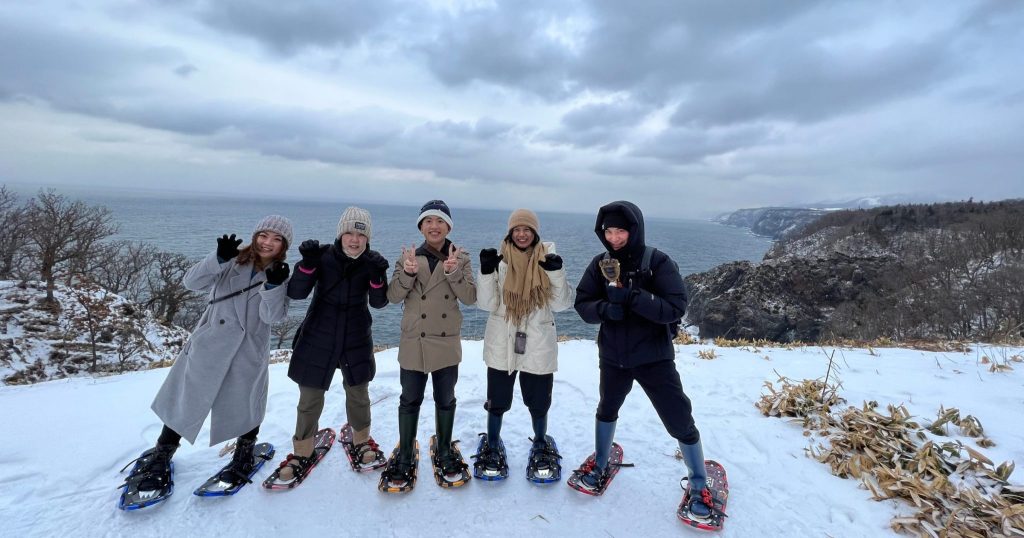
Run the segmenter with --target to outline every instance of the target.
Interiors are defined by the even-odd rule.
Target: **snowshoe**
[[[494,481],[503,480],[508,477],[508,468],[504,443],[499,437],[498,447],[491,448],[487,441],[488,437],[486,433],[481,433],[477,454],[470,457],[475,460],[473,467],[473,477],[488,481]]]
[[[337,434],[331,428],[325,428],[317,431],[312,455],[305,458],[290,453],[279,466],[263,483],[264,488],[272,490],[284,490],[294,488],[303,482],[332,447]],[[292,478],[286,480],[281,478],[280,471],[286,467],[290,467],[294,470]]]
[[[261,443],[253,446],[251,441],[247,446],[244,439],[236,447],[232,461],[193,492],[197,496],[209,497],[233,495],[246,485],[252,482],[252,477],[261,469],[265,462],[273,458],[275,450],[271,443]]]
[[[171,459],[178,445],[158,445],[143,452],[140,457],[127,464],[121,471],[123,472],[128,465],[135,464],[121,486],[123,489],[117,507],[124,510],[134,510],[156,504],[168,498],[173,492],[174,486],[173,477],[174,465]]]
[[[700,493],[700,497],[691,496],[690,487],[682,485],[686,478],[680,481],[684,491],[683,497],[676,514],[684,524],[697,529],[712,531],[720,530],[724,524],[724,520],[727,516],[725,512],[729,493],[728,481],[724,467],[715,461],[711,460],[705,460],[705,467],[707,474],[706,486]],[[693,504],[698,500],[711,509],[709,514],[699,516],[692,511]]]
[[[550,483],[559,481],[561,477],[561,456],[558,451],[557,445],[551,436],[545,435],[541,442],[534,441],[530,451],[526,474],[527,479],[536,483]]]
[[[574,470],[567,483],[572,488],[589,495],[598,496],[602,495],[617,474],[621,467],[630,467],[634,464],[622,463],[623,455],[623,448],[617,443],[612,443],[609,459],[603,473],[598,474],[595,459],[595,454],[591,454],[578,469]]]
[[[384,454],[371,436],[367,442],[356,445],[353,442],[353,431],[350,424],[346,423],[341,428],[339,432],[341,445],[345,448],[346,454],[353,470],[359,472],[366,472],[375,470],[386,466],[388,461]],[[373,452],[375,456],[373,461],[368,463],[363,462],[364,455],[368,452]]]
[[[458,447],[458,441],[453,441],[449,452],[444,458],[440,457],[437,451],[437,435],[432,435],[430,443],[430,456],[433,467],[435,480],[439,486],[446,488],[452,488],[461,486],[467,483],[472,477]]]
[[[419,448],[418,441],[414,443],[413,454],[413,458],[411,464],[404,464],[399,460],[400,449],[397,444],[394,448],[381,477],[378,487],[380,491],[388,493],[402,493],[411,491],[415,487],[419,460]]]

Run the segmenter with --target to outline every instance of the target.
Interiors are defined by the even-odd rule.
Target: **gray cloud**
[[[721,154],[765,143],[770,139],[771,129],[763,125],[742,125],[709,129],[700,129],[689,127],[673,127],[664,130],[650,141],[633,150],[634,155],[642,157],[653,157],[666,162],[677,164],[687,164],[707,157]]]
[[[183,78],[187,78],[199,70],[197,67],[191,64],[183,64],[173,70],[175,74]]]
[[[429,68],[445,84],[456,86],[465,85],[477,80],[495,84],[525,89],[546,96],[566,97],[578,90],[561,72],[560,67],[570,61],[570,51],[544,30],[551,25],[557,25],[570,10],[566,7],[573,2],[557,3],[535,0],[524,0],[516,2],[499,2],[492,6],[469,9],[456,15],[434,14],[432,29],[430,20],[425,21],[426,28],[434,32],[409,45],[412,51],[423,55]]]
[[[212,27],[252,38],[281,54],[293,54],[307,47],[329,48],[338,45],[347,47],[352,46],[377,29],[395,13],[400,11],[399,3],[389,0],[362,1],[358,0],[308,0],[301,2],[266,0],[204,0],[194,7],[198,18]]]
[[[592,148],[615,149],[625,142],[629,136],[631,130],[643,121],[650,111],[649,108],[628,100],[621,100],[609,103],[594,103],[572,109],[562,116],[560,128],[542,134],[542,139],[557,144],[565,144],[581,148]]]
[[[197,0],[79,4],[42,0],[38,3],[0,5],[0,49],[15,52],[0,56],[0,105],[7,110],[53,110],[57,122],[30,126],[117,151],[145,128],[171,134],[158,136],[204,155],[242,153],[261,163],[275,162],[275,174],[322,169],[389,178],[389,192],[404,193],[412,179],[464,192],[469,200],[522,190],[563,199],[638,179],[665,191],[664,196],[647,195],[652,206],[664,199],[684,200],[700,211],[800,200],[937,189],[951,192],[1019,193],[1024,157],[1017,132],[1024,119],[1024,41],[1024,3],[998,0],[940,6],[817,1],[769,2],[746,0],[724,2],[576,0],[554,3],[538,0],[428,4],[407,0],[372,2]],[[0,136],[0,146],[28,169],[30,160],[17,147],[18,136]],[[102,170],[82,171],[82,177],[104,177],[122,169],[108,163]],[[268,81],[275,92],[249,91],[253,80]],[[302,100],[335,85],[340,95]],[[255,164],[238,173],[251,177]],[[78,123],[83,116],[104,121]]]

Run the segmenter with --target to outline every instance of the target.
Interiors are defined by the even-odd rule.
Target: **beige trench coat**
[[[449,275],[444,274],[443,260],[439,262],[431,273],[426,256],[417,256],[419,268],[416,277],[404,273],[402,259],[396,262],[394,272],[388,288],[388,299],[392,304],[404,303],[398,359],[401,367],[408,370],[428,373],[460,363],[462,354],[460,335],[463,317],[457,302],[472,306],[476,301],[476,288],[469,256],[463,252],[459,257],[459,266]]]

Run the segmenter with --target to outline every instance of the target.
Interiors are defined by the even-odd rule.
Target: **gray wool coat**
[[[208,305],[197,326],[176,360],[151,407],[163,422],[193,445],[207,416],[211,415],[210,446],[214,445],[248,432],[262,423],[266,410],[269,377],[270,325],[287,317],[287,282],[268,290],[264,284],[235,297]],[[252,274],[253,264],[240,265],[234,260],[219,264],[215,251],[189,269],[182,282],[190,290],[209,293],[208,300],[225,296],[266,279],[263,272]]]

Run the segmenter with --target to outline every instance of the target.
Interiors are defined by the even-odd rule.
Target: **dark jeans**
[[[458,377],[458,365],[454,365],[433,372],[429,374],[422,372],[404,369],[400,369],[400,381],[402,389],[399,408],[399,413],[418,413],[424,398],[424,394],[428,376],[432,378],[434,403],[437,409],[446,410],[454,409],[456,402],[454,390]]]
[[[601,363],[600,368],[600,400],[597,410],[597,419],[603,422],[613,422],[617,420],[619,410],[632,388],[634,380],[638,382],[649,398],[667,430],[672,437],[686,444],[693,444],[701,439],[693,419],[691,402],[685,394],[673,359],[647,364],[632,368],[619,368]]]
[[[515,371],[510,374],[502,370],[487,368],[487,400],[484,405],[485,409],[494,414],[501,415],[509,410],[512,404],[514,387],[517,373],[520,377],[520,386],[523,399],[533,418],[543,418],[547,413],[550,407],[552,398],[553,374],[539,375]]]
[[[158,444],[169,445],[179,445],[182,437],[176,432],[167,426],[164,425],[157,441]],[[249,440],[255,440],[258,434],[260,426],[256,426],[253,430],[242,435],[241,438]]]

